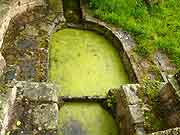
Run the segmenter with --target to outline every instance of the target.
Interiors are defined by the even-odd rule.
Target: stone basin
[[[120,58],[118,50],[115,49],[110,41],[107,40],[102,36],[94,32],[69,28],[67,28],[57,32],[53,34],[50,43],[50,65],[49,74],[50,80],[56,82],[59,86],[59,95],[64,96],[71,96],[104,95],[112,88],[119,88],[123,84],[127,84],[129,81],[123,65]]]

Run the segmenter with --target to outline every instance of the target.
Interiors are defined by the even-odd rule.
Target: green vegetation
[[[160,1],[152,6],[147,6],[143,0],[102,0],[89,0],[89,6],[93,14],[97,17],[101,18],[101,19],[114,24],[126,30],[132,34],[138,43],[138,47],[134,50],[140,55],[145,56],[151,56],[156,50],[160,49],[167,53],[173,62],[180,68],[180,44],[179,46],[180,40],[180,2],[177,0],[166,0]]]
[[[81,17],[80,5],[79,0],[65,0],[63,4],[64,6],[64,15],[66,19],[67,22],[72,22],[76,23],[80,21]]]
[[[160,88],[162,85],[160,82],[156,81],[148,80],[144,80],[143,84],[142,84],[144,88],[143,89],[143,94],[141,96],[148,109],[146,109],[144,113],[145,121],[145,128],[147,132],[155,132],[160,130],[164,130],[167,126],[167,125],[159,110],[158,98],[159,94]]]
[[[96,95],[105,95],[110,88],[119,88],[121,84],[125,84],[129,82],[127,76],[120,59],[118,52],[112,45],[112,44],[103,37],[93,32],[73,29],[63,29],[58,32],[54,33],[51,40],[50,57],[50,80],[54,81],[59,85],[60,89],[59,94],[65,96],[73,95],[73,96]]]
[[[60,0],[48,0],[48,4],[51,9],[56,12],[61,12],[61,9],[62,5],[61,7],[62,4]]]
[[[116,123],[110,114],[102,108],[99,104],[95,103],[67,103],[60,109],[59,116],[59,121],[60,135],[67,135],[65,134],[71,135],[79,133],[79,134],[94,135],[118,135],[118,129],[116,125]]]
[[[163,130],[165,128],[165,124],[163,120],[164,119],[159,118],[161,117],[154,116],[156,115],[152,112],[146,112],[144,113],[145,121],[145,127],[148,132],[155,132],[161,130]]]
[[[0,81],[0,94],[6,94],[8,89],[8,88],[5,84]]]
[[[156,102],[157,97],[159,94],[161,83],[157,81],[147,80],[146,79],[143,83],[144,88],[144,92],[145,94],[151,102]]]

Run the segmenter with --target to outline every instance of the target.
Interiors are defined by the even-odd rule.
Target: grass
[[[118,52],[112,45],[109,41],[107,41],[104,37],[93,32],[81,30],[73,29],[64,29],[60,31],[55,33],[54,33],[51,40],[50,59],[51,63],[50,64],[50,80],[54,81],[58,84],[60,88],[59,95],[67,96],[71,95],[72,96],[99,95],[105,95],[110,88],[119,88],[121,84],[126,84],[129,82]]]
[[[71,135],[79,133],[79,134],[94,135],[118,135],[118,129],[115,121],[112,116],[99,105],[100,104],[94,103],[67,103],[60,109],[59,116],[59,124],[60,132],[62,132],[58,135],[67,135],[65,134]],[[76,125],[72,126],[72,122],[75,122]],[[69,134],[66,132],[71,132]],[[74,129],[72,128],[73,126],[74,128]],[[74,133],[72,133],[73,132],[74,130]]]
[[[163,120],[164,119],[159,118],[161,117],[154,116],[156,115],[152,112],[146,112],[144,113],[145,121],[145,127],[147,131],[148,132],[152,133],[150,132],[156,132],[160,130],[163,130],[165,127],[166,126]]]
[[[149,133],[155,132],[157,131],[166,129],[168,127],[166,121],[162,115],[162,112],[160,111],[158,99],[159,93],[162,86],[162,84],[160,82],[152,80],[144,80],[142,86],[143,86],[143,90],[141,92],[141,98],[148,109],[144,110],[144,114],[145,122],[144,127],[145,125],[145,130]]]
[[[148,80],[144,80],[143,83],[144,91],[146,95],[151,102],[156,102],[157,98],[159,95],[160,89],[162,84],[160,83],[158,82],[160,81]]]
[[[176,64],[178,69],[180,68],[180,15],[180,1],[176,0],[165,0],[160,2],[156,4],[151,7],[146,5],[143,0],[102,0],[89,0],[88,4],[94,16],[98,17],[105,21],[121,27],[132,34],[138,44],[138,46],[135,50],[138,54],[147,57],[152,56],[156,50],[160,49],[167,53],[170,58],[172,62]]]

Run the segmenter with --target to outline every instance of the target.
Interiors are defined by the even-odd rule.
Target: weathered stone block
[[[134,105],[128,105],[131,117],[133,125],[134,124],[142,124],[143,126],[144,121],[144,117],[142,111],[140,107],[140,105],[136,104]]]
[[[0,95],[0,107],[3,107],[1,108],[0,109],[0,133],[1,135],[5,135],[5,133],[9,126],[10,121],[11,123],[11,118],[13,114],[13,112],[12,114],[14,108],[16,96],[17,88],[14,86],[13,88],[9,89],[7,94],[3,95]]]
[[[56,102],[57,102],[56,89],[54,85],[53,84],[30,82],[23,81],[19,82],[14,82],[14,89],[18,92],[14,92],[15,98],[12,99],[16,99],[15,105],[13,109],[15,109],[13,111],[9,109],[7,110],[8,122],[7,120],[8,125],[4,126],[4,128],[3,133],[8,132],[12,135],[23,135],[27,133],[27,134],[32,135],[49,135],[49,134],[53,135],[57,134],[58,118],[58,106]],[[11,99],[7,102],[12,106]],[[12,116],[10,115],[8,114],[12,114]]]
[[[2,128],[2,124],[4,119],[5,114],[4,113],[4,109],[7,103],[7,97],[3,95],[0,95],[0,130]]]
[[[180,118],[179,120],[180,114],[180,87],[179,85],[176,77],[171,77],[173,78],[169,78],[168,81],[161,90],[160,93],[159,98],[160,96],[159,102],[160,100],[160,108],[163,113],[164,116],[167,121],[168,125],[171,127],[179,127],[180,125]]]
[[[29,82],[18,82],[17,87],[22,87],[20,91],[23,91],[23,97],[29,99],[31,101],[44,101],[49,102],[47,101],[57,102],[58,100],[58,98],[56,94],[57,88],[54,84],[43,83]]]
[[[137,94],[139,90],[140,86],[141,85],[135,84],[126,84],[128,85],[123,85],[119,91],[118,91],[116,96],[117,100],[116,111],[116,119],[120,126],[121,132],[121,134],[132,135],[136,134],[139,135],[143,135],[145,134],[144,127],[144,118],[143,111],[141,108],[142,101],[139,99]]]
[[[14,130],[7,132],[7,135],[57,135],[57,131],[56,130],[44,131],[34,131],[26,130],[22,130],[18,129],[20,130]]]
[[[0,52],[0,77],[3,73],[3,71],[6,65],[5,59],[4,58]]]
[[[0,23],[1,23],[0,28],[0,48],[2,47],[3,41],[4,36],[7,30],[11,20],[13,18],[18,14],[22,14],[23,13],[29,9],[33,8],[37,6],[40,6],[45,5],[45,1],[43,0],[12,0],[9,5],[10,5],[9,8],[8,12],[7,10],[4,16],[0,18],[2,21]]]
[[[150,135],[179,135],[180,133],[180,128],[172,128],[174,129],[170,129],[166,130],[153,133],[151,134],[147,134]]]
[[[48,0],[48,4],[51,9],[55,11],[53,12],[59,12],[63,13],[63,5],[62,0]]]
[[[123,97],[127,99],[126,100],[129,106],[130,105],[141,103],[141,101],[136,94],[132,89],[131,85],[124,85],[123,87],[122,85],[123,91],[122,92],[124,93]]]
[[[54,104],[43,104],[39,105],[33,110],[32,114],[34,121],[33,120],[33,125],[37,125],[38,126],[38,130],[44,130],[42,129],[48,130],[57,129],[58,123],[58,108],[57,104],[53,103]]]

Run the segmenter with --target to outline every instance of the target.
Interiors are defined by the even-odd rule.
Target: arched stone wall
[[[6,6],[5,4],[5,8],[9,9],[7,10],[6,10],[2,16],[0,16],[1,21],[0,22],[0,51],[1,49],[3,42],[5,34],[8,29],[9,25],[11,21],[16,15],[21,14],[25,12],[30,9],[35,8],[33,7],[45,5],[45,1],[43,0],[14,0],[12,1],[8,1],[8,2]],[[5,67],[5,64],[3,59],[4,59],[0,52],[0,59],[2,63],[0,65],[0,76],[2,75],[2,71]],[[0,3],[7,2],[6,0],[5,0]]]

